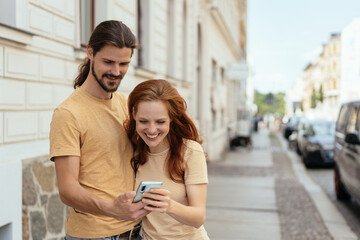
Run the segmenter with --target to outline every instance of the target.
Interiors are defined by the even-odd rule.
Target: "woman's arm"
[[[152,189],[150,193],[144,193],[143,196],[144,196],[143,203],[146,204],[145,209],[150,211],[161,212],[166,213],[178,221],[184,224],[192,226],[198,228],[204,224],[205,220],[206,205],[207,191],[207,184],[193,184],[191,185],[186,185],[186,191],[188,198],[189,206],[184,205],[175,201],[171,199],[171,195],[169,191],[164,189]]]

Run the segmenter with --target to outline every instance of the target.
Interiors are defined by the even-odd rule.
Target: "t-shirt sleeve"
[[[196,142],[192,141],[187,144],[186,145],[186,149],[184,158],[187,163],[187,168],[185,171],[185,183],[186,185],[195,184],[199,184],[208,183],[207,168],[206,160],[204,152],[200,144]]]
[[[54,157],[63,156],[80,156],[80,132],[76,120],[73,115],[69,111],[62,109],[55,109],[52,120],[50,126],[50,158],[52,161]]]

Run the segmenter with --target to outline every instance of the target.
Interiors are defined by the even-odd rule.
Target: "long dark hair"
[[[105,45],[112,45],[121,48],[125,47],[133,49],[137,47],[136,43],[136,39],[134,35],[131,31],[125,24],[120,21],[113,20],[109,20],[100,23],[94,30],[89,40],[88,46],[92,48],[94,57]],[[89,73],[90,69],[90,60],[86,57],[84,61],[79,67],[79,72],[78,76],[74,79],[74,88],[82,85],[86,79]]]
[[[136,150],[136,153],[132,160],[132,165],[135,171],[137,170],[138,166],[146,163],[147,159],[147,145],[138,135],[136,131],[136,123],[133,114],[136,114],[139,102],[148,101],[162,101],[165,105],[168,111],[169,116],[171,120],[170,125],[170,129],[167,137],[170,147],[170,149],[166,165],[171,179],[176,182],[183,182],[183,176],[186,164],[185,165],[183,157],[184,140],[189,139],[202,144],[197,128],[186,112],[187,106],[186,101],[182,98],[178,92],[170,83],[165,80],[159,79],[154,79],[145,81],[136,86],[129,96],[128,101],[129,119],[123,123],[128,135],[128,136]]]

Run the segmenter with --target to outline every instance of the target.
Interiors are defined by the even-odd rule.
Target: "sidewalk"
[[[263,130],[252,135],[254,146],[253,150],[240,149],[226,154],[226,158],[222,161],[216,162],[211,162],[208,164],[209,178],[207,208],[207,216],[205,227],[209,234],[211,240],[224,240],[228,239],[245,240],[269,239],[274,240],[286,239],[289,236],[297,236],[297,239],[309,239],[300,236],[301,232],[293,235],[284,234],[284,231],[289,231],[289,228],[282,230],[282,226],[279,215],[282,210],[278,203],[275,188],[275,184],[277,173],[274,164],[272,152],[286,150],[286,143],[279,137],[282,146],[271,147],[268,130]],[[323,234],[321,239],[357,239],[356,235],[350,229],[341,215],[318,185],[317,186],[307,174],[304,168],[294,155],[289,152],[288,157],[298,182],[301,184],[308,194],[311,200],[317,209],[321,218],[318,220],[324,229]]]

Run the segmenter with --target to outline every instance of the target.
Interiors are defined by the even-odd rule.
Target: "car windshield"
[[[312,124],[312,128],[313,134],[311,135],[325,136],[334,135],[335,131],[335,122],[317,122]]]

